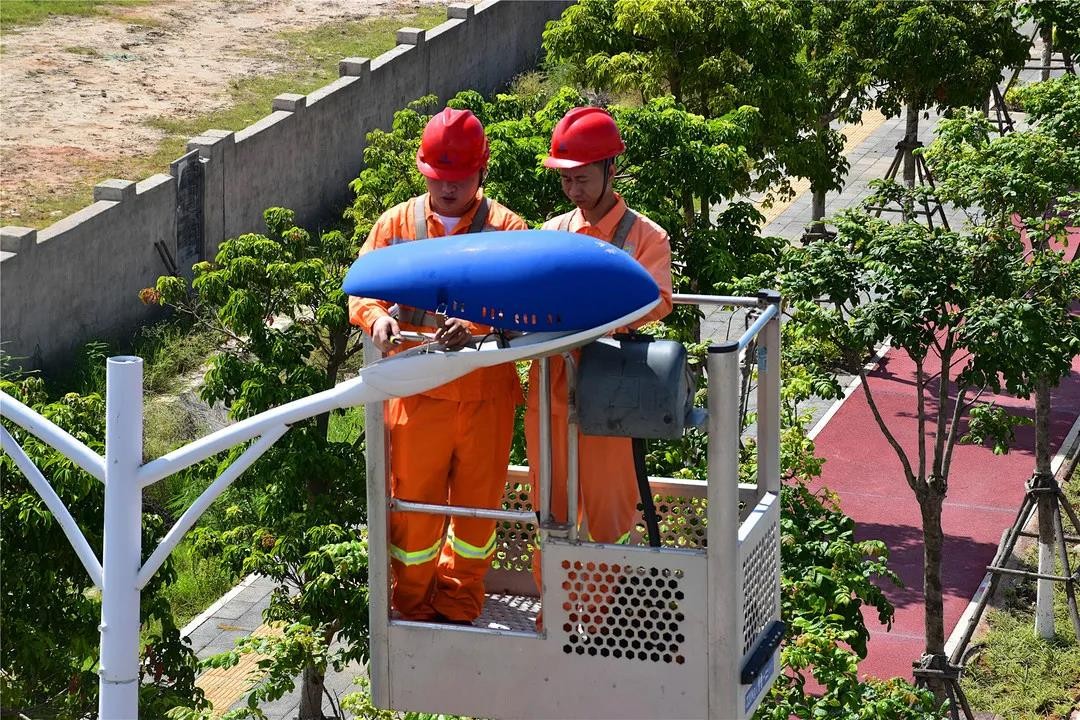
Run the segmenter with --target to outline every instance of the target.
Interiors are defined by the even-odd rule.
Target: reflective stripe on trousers
[[[388,547],[391,557],[409,566],[422,564],[436,559],[443,544],[443,539],[441,538],[434,544],[428,548],[416,551],[407,551],[392,544]]]
[[[394,497],[417,502],[474,507],[498,507],[505,490],[507,465],[513,433],[514,405],[512,396],[479,401],[456,401],[417,396],[387,400],[387,425],[390,435],[391,491]],[[406,619],[422,620],[440,617],[467,621],[479,616],[484,604],[484,579],[495,547],[496,521],[482,518],[457,517],[390,511],[389,524],[393,575],[392,604]]]
[[[482,547],[471,544],[455,536],[451,536],[450,541],[450,548],[458,555],[466,559],[484,560],[488,559],[495,551],[497,538],[497,533],[493,531],[487,543]]]

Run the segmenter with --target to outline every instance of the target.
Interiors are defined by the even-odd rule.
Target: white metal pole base
[[[106,398],[105,506],[104,513],[102,621],[99,627],[101,638],[100,648],[99,717],[103,720],[131,720],[138,717],[138,705],[140,644],[140,592],[136,583],[141,561],[142,504],[137,472],[142,462],[142,360],[137,357],[114,357],[107,360]]]

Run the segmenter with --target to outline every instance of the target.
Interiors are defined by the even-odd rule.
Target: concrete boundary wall
[[[444,100],[467,88],[490,94],[536,63],[545,22],[558,17],[571,0],[488,0],[476,5],[450,4],[447,21],[427,31],[407,27],[397,31],[397,46],[376,58],[345,58],[338,64],[341,78],[307,95],[286,94],[274,99],[270,114],[239,132],[211,130],[189,141],[188,150],[198,152],[202,167],[197,231],[203,259],[213,258],[222,239],[263,229],[262,211],[278,205],[296,210],[299,222],[313,227],[352,199],[347,184],[360,173],[366,133],[375,128],[390,128],[394,113],[416,98],[432,93]],[[119,340],[161,312],[138,301],[138,291],[168,272],[166,262],[184,256],[178,236],[178,206],[189,214],[182,231],[192,233],[190,196],[184,203],[176,177],[156,174],[144,181],[110,180],[95,186],[94,203],[39,232],[14,226],[0,229],[0,348],[27,366],[48,368],[63,365],[79,346],[93,339]],[[190,275],[189,263],[184,263],[176,271]]]

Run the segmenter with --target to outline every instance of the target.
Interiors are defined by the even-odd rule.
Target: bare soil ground
[[[266,75],[284,71],[281,32],[414,11],[421,5],[438,4],[431,0],[160,0],[147,5],[115,6],[107,15],[53,18],[40,25],[14,28],[2,38],[0,56],[0,225],[19,224],[21,210],[43,194],[59,196],[101,179],[92,176],[101,162],[127,155],[150,155],[164,134],[145,123],[152,118],[203,114],[229,104],[229,82],[252,75]]]

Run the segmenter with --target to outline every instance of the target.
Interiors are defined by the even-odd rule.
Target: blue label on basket
[[[745,695],[744,714],[749,715],[751,709],[763,691],[771,685],[772,680],[778,672],[778,663],[779,653],[774,653],[769,665],[769,669],[761,673],[748,688]]]

